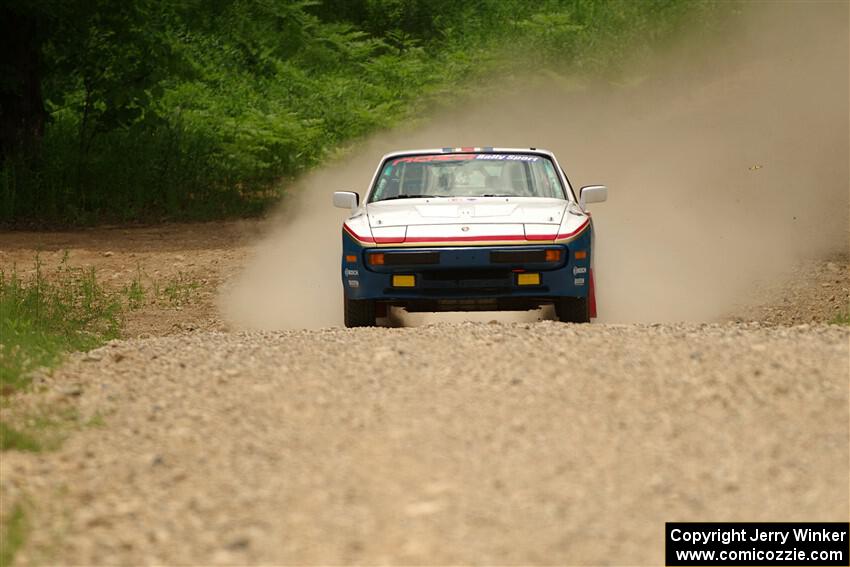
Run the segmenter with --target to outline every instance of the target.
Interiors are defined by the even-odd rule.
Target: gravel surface
[[[832,322],[840,316],[850,313],[850,259],[846,254],[836,255],[825,261],[814,261],[801,264],[793,273],[791,277],[775,280],[769,283],[759,282],[753,286],[753,296],[748,304],[732,310],[739,321],[758,321],[763,325],[796,325],[806,323]]]
[[[848,517],[848,328],[828,325],[765,328],[757,324],[578,326],[545,321],[533,324],[442,324],[412,329],[319,330],[270,333],[196,333],[113,343],[86,355],[77,355],[52,376],[40,380],[48,393],[21,395],[13,412],[47,400],[74,408],[81,422],[103,419],[103,426],[81,428],[58,451],[39,454],[3,453],[0,484],[5,503],[26,498],[33,530],[17,564],[547,564],[662,564],[664,521],[842,521]]]

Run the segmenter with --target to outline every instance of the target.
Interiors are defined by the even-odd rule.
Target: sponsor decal
[[[477,154],[474,159],[481,160],[487,160],[500,161],[504,160],[508,161],[512,161],[535,162],[540,160],[539,156],[519,154]]]
[[[400,163],[417,163],[430,162],[453,161],[462,161],[475,159],[475,154],[440,154],[438,155],[426,155],[402,157],[392,160],[392,166]]]
[[[347,276],[359,276],[359,271],[354,269],[345,269],[344,271],[344,275]]]
[[[354,288],[358,288],[359,286],[359,281],[357,280],[353,280],[349,279],[348,282],[349,287]]]
[[[584,285],[585,281],[585,278],[575,278],[574,280],[574,284],[577,285]]]
[[[588,271],[586,267],[581,267],[577,266],[573,268],[573,271],[574,275],[580,274],[584,274]]]
[[[540,160],[540,156],[521,154],[498,154],[485,153],[481,154],[443,154],[427,155],[409,156],[397,158],[392,161],[391,165],[396,165],[400,163],[420,163],[433,162],[456,161],[479,160],[536,162]]]

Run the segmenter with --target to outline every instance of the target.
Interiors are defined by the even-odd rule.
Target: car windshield
[[[369,202],[397,199],[424,197],[539,197],[563,199],[565,194],[553,162],[545,156],[529,154],[466,153],[405,156],[387,160],[377,180]]]

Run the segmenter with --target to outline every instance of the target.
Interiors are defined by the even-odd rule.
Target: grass
[[[0,450],[14,450],[28,452],[50,451],[59,448],[70,432],[88,426],[95,426],[102,421],[102,417],[95,419],[94,423],[82,421],[76,408],[72,406],[43,403],[34,408],[30,408],[23,412],[18,411],[14,419],[15,427],[10,426],[8,422],[0,421]]]
[[[25,511],[22,505],[18,502],[12,509],[8,519],[4,523],[6,527],[0,527],[0,567],[4,567],[11,566],[15,554],[25,541],[29,528]]]
[[[32,452],[39,452],[42,448],[42,443],[31,434],[22,432],[15,429],[0,420],[0,451],[13,450]]]
[[[0,451],[40,452],[57,448],[72,429],[82,427],[104,427],[106,418],[98,412],[84,423],[73,408],[40,407],[35,412],[16,416],[14,427],[3,413],[14,400],[9,395],[29,385],[34,369],[57,365],[66,352],[88,350],[119,336],[124,311],[142,308],[151,291],[155,300],[164,304],[179,305],[189,303],[200,284],[181,272],[175,277],[163,283],[155,280],[148,289],[143,282],[141,266],[128,286],[117,292],[109,292],[99,283],[94,270],[70,267],[66,254],[56,269],[46,274],[40,258],[36,256],[32,270],[24,276],[14,267],[9,271],[0,270],[0,417]],[[24,508],[16,503],[9,515],[0,521],[0,567],[11,565],[16,552],[24,542],[29,528]]]
[[[51,274],[45,274],[41,260],[36,256],[33,269],[28,275],[22,276],[14,266],[11,271],[0,270],[0,335],[3,339],[0,345],[0,403],[6,404],[4,398],[29,384],[33,370],[58,364],[66,352],[91,350],[120,334],[122,306],[119,298],[107,292],[100,284],[93,269],[74,268],[68,265],[66,256]],[[58,446],[60,435],[54,434],[69,419],[67,415],[46,413],[28,420],[24,427],[17,423],[14,427],[0,416],[0,451],[13,450],[34,452]]]
[[[138,268],[137,273],[129,284],[122,289],[122,295],[127,299],[127,307],[131,310],[136,310],[144,306],[150,297],[150,302],[162,305],[182,306],[192,303],[197,290],[201,287],[201,283],[195,280],[181,270],[176,276],[164,281],[147,276]],[[143,281],[145,277],[151,282],[147,287]]]
[[[86,427],[97,428],[105,427],[106,423],[105,418],[100,412],[96,412],[86,423]]]
[[[140,266],[131,282],[118,292],[110,292],[101,285],[93,268],[71,267],[65,254],[59,266],[47,274],[40,259],[37,255],[32,269],[23,276],[15,266],[9,271],[0,268],[0,344],[0,396],[9,394],[29,384],[31,373],[38,368],[55,366],[66,352],[86,351],[119,337],[125,311],[141,309],[150,297],[159,304],[180,306],[190,303],[201,284],[182,272],[167,281],[153,280],[148,286],[143,282],[144,276]]]
[[[128,306],[132,311],[140,308],[144,305],[146,296],[145,290],[141,280],[142,276],[141,267],[137,265],[137,271],[136,275],[128,286],[125,287],[123,291],[128,301]]]
[[[847,307],[849,308],[845,311],[836,315],[830,322],[832,324],[850,326],[850,306]]]
[[[0,335],[3,339],[0,349],[0,391],[7,393],[28,384],[28,375],[37,367],[56,365],[64,352],[90,350],[120,335],[122,303],[99,284],[94,269],[73,268],[67,264],[67,255],[49,278],[45,275],[41,261],[36,256],[34,268],[29,276],[21,276],[14,266],[10,272],[0,269]]]
[[[21,275],[15,266],[9,271],[0,269],[0,396],[0,410],[7,409],[12,402],[11,394],[27,386],[35,369],[58,364],[66,352],[92,349],[119,335],[123,305],[120,297],[106,291],[100,284],[93,269],[73,268],[67,264],[67,253],[58,267],[47,275],[38,256],[29,274]],[[0,411],[0,451],[37,452],[57,448],[68,432],[68,423],[80,423],[75,409],[43,407],[36,414],[19,417],[12,426]],[[0,524],[0,567],[11,565],[16,552],[24,542],[29,528],[24,507],[18,502]],[[103,417],[97,414],[86,424],[95,427],[102,425]],[[135,299],[139,289],[133,288],[127,300]]]
[[[200,287],[200,283],[191,279],[184,272],[179,272],[177,276],[166,283],[164,287],[155,286],[157,299],[163,299],[174,305],[182,305],[190,303],[192,301],[195,291]]]
[[[160,304],[179,306],[191,303],[201,284],[182,272],[167,281],[154,280],[147,286],[143,280],[145,276],[139,266],[133,280],[119,292],[110,292],[101,285],[93,268],[70,267],[66,253],[59,266],[47,274],[40,259],[37,255],[32,269],[24,276],[14,267],[9,271],[0,269],[0,357],[0,395],[10,394],[29,383],[32,372],[38,368],[55,366],[66,352],[89,350],[119,336],[125,311],[143,308],[149,297]]]

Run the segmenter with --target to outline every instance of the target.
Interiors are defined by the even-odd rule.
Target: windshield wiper
[[[393,200],[397,199],[418,198],[439,198],[442,196],[436,195],[416,195],[403,194],[384,198],[379,200],[380,201]]]
[[[512,197],[516,195],[506,194],[484,194],[480,196],[483,197]]]

